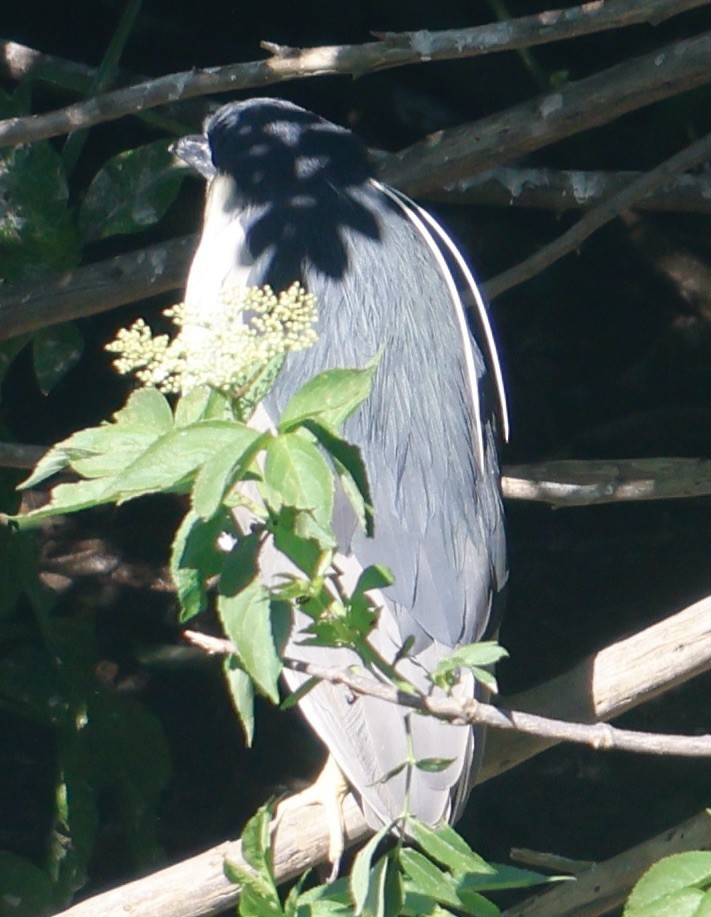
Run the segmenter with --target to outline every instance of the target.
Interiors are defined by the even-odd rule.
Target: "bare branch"
[[[492,729],[511,730],[556,741],[566,741],[589,745],[595,749],[614,750],[651,754],[664,754],[694,757],[711,757],[711,735],[695,736],[644,733],[615,728],[606,723],[588,724],[573,723],[490,705],[473,699],[459,699],[407,693],[393,686],[346,668],[325,667],[286,658],[282,661],[286,667],[322,681],[344,686],[356,696],[370,696],[386,702],[424,712],[457,725],[485,725]],[[237,652],[231,641],[188,630],[183,635],[192,644],[203,648],[210,653],[228,654]]]
[[[585,215],[572,227],[556,239],[519,264],[486,282],[484,288],[488,297],[492,299],[516,285],[534,276],[565,255],[578,248],[589,236],[656,188],[661,187],[671,175],[682,172],[706,160],[711,157],[711,133],[668,159],[658,166],[636,179],[626,188]]]
[[[622,460],[563,460],[516,466],[505,466],[502,481],[504,498],[544,502],[556,507],[570,507],[614,502],[696,497],[711,495],[711,460],[676,458],[654,458]]]
[[[358,76],[371,71],[428,61],[454,59],[523,48],[644,22],[656,23],[685,11],[708,4],[709,0],[648,0],[644,5],[635,0],[610,0],[585,4],[566,10],[555,10],[476,28],[433,33],[422,31],[390,35],[380,41],[357,45],[332,46],[301,50],[265,43],[272,56],[265,60],[173,74],[99,96],[47,114],[9,119],[0,123],[0,146],[28,142],[62,134],[178,100],[201,95],[259,87],[291,79],[338,74]],[[5,55],[14,50],[5,46]]]
[[[0,287],[0,340],[12,337],[64,321],[100,313],[151,296],[182,287],[197,240],[197,236],[188,236],[68,271],[56,277],[44,279],[41,283],[25,282]]]
[[[468,125],[438,132],[388,159],[382,170],[383,179],[415,195],[424,195],[433,189],[498,165],[572,135],[610,122],[627,113],[711,81],[711,32],[682,41],[568,84],[560,89]]]
[[[562,212],[571,210],[591,208],[625,189],[644,173],[631,171],[619,172],[583,171],[499,167],[427,192],[424,197],[431,202],[486,206],[532,208]],[[706,174],[684,174],[676,176],[634,203],[634,209],[655,211],[711,214],[711,176]]]
[[[691,678],[708,668],[711,657],[711,600],[705,599],[659,624],[608,647],[564,675],[532,691],[507,699],[507,703],[520,709],[534,709],[571,720],[609,719]],[[225,858],[242,863],[239,842],[226,842],[187,860],[73,906],[62,913],[61,917],[120,917],[130,912],[131,917],[210,917],[234,905],[239,890],[226,879],[223,866]],[[279,823],[274,842],[274,865],[277,881],[284,881],[327,859],[329,834],[321,807],[309,807],[291,809]],[[546,741],[510,732],[493,732],[487,742],[486,760],[477,782],[492,778],[548,747]],[[371,831],[350,795],[343,808],[348,846],[365,838]]]
[[[639,877],[652,865],[663,857],[676,853],[698,849],[708,849],[711,845],[711,812],[706,810],[649,840],[642,843],[609,860],[591,865],[589,869],[577,873],[575,882],[560,884],[505,911],[503,917],[565,917],[572,914],[584,914],[588,917],[595,917],[615,911],[621,906]]]
[[[580,722],[608,721],[710,669],[711,665],[711,597],[707,597],[655,625],[613,644],[584,660],[572,669],[542,685],[503,700],[506,705],[518,710],[534,711],[539,715]],[[476,782],[482,782],[508,770],[551,745],[545,741],[511,732],[492,732],[487,742],[487,754]]]
[[[555,507],[567,507],[591,505],[614,502],[688,498],[711,495],[711,460],[678,458],[654,458],[648,459],[611,460],[563,460],[504,467],[501,482],[504,498],[509,499],[543,502]],[[48,447],[0,442],[0,467],[32,469],[46,452]]]

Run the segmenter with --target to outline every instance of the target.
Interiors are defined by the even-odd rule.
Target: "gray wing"
[[[370,398],[346,424],[345,435],[363,449],[375,511],[375,537],[369,538],[361,531],[343,493],[337,494],[335,521],[347,576],[353,584],[359,570],[372,563],[385,563],[395,573],[396,583],[385,591],[378,629],[373,639],[382,653],[391,660],[407,636],[415,637],[413,658],[400,664],[401,672],[427,691],[426,673],[452,647],[479,639],[487,625],[493,595],[503,586],[506,576],[505,548],[492,411],[485,399],[487,369],[480,351],[462,330],[460,306],[452,301],[451,286],[421,229],[376,187],[364,193],[360,202],[378,216],[379,238],[360,238],[347,250],[348,271],[335,279],[305,264],[302,279],[318,299],[320,340],[314,348],[290,356],[266,408],[276,413],[298,386],[322,369],[334,366],[363,366],[382,346],[383,352]],[[342,688],[322,684],[303,699],[301,708],[360,795],[372,823],[386,822],[400,814],[407,790],[410,810],[428,824],[456,814],[464,802],[476,736],[470,729],[443,724],[427,718],[411,717],[408,727],[401,709],[367,697],[353,701]],[[301,646],[299,629],[309,623],[299,615],[288,651],[292,656],[323,665],[347,665],[354,661],[346,651]],[[453,762],[442,773],[404,772],[383,783],[381,778],[405,759],[409,727],[416,756],[448,758]],[[472,695],[472,679],[464,678],[459,691]],[[286,679],[296,688],[303,680],[291,672]],[[257,269],[251,282],[264,282]],[[472,365],[477,389],[472,393]]]

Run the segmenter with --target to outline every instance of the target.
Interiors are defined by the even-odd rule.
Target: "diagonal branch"
[[[708,4],[709,0],[647,0],[643,5],[636,0],[609,0],[604,3],[588,3],[565,10],[556,10],[470,29],[433,33],[422,31],[389,35],[379,41],[358,45],[332,46],[301,50],[265,43],[272,56],[265,60],[172,74],[124,89],[117,90],[46,114],[9,119],[0,123],[0,146],[34,141],[66,133],[178,100],[213,93],[242,90],[305,77],[339,74],[359,76],[367,72],[416,63],[476,56],[497,51],[515,50],[645,22],[656,23],[685,11]],[[0,49],[6,56],[20,56],[17,49],[7,43]]]
[[[711,31],[610,68],[471,124],[438,132],[392,156],[384,164],[381,177],[413,195],[425,194],[432,189],[547,146],[554,142],[583,131],[606,124],[629,112],[704,84],[711,82]]]
[[[617,643],[588,658],[571,671],[538,688],[506,700],[519,709],[535,709],[546,715],[581,721],[609,719],[684,682],[708,669],[711,662],[711,599],[704,599],[666,620]],[[130,912],[131,917],[210,917],[234,905],[240,891],[225,878],[223,866],[225,858],[242,863],[240,842],[225,842],[192,858],[82,902],[61,913],[61,917],[120,917]],[[278,882],[283,882],[328,859],[329,830],[320,807],[290,808],[279,824],[274,841],[274,867]],[[490,779],[545,749],[550,743],[519,734],[493,732],[487,742],[487,755],[478,782]],[[347,797],[344,812],[346,843],[351,846],[371,833],[352,797]]]
[[[577,249],[589,236],[643,198],[651,191],[664,185],[669,178],[711,158],[711,133],[668,159],[658,166],[637,178],[628,186],[583,216],[569,230],[522,262],[486,282],[484,288],[488,297],[492,299],[516,285],[528,280],[565,255]]]
[[[562,883],[550,890],[530,898],[504,911],[503,917],[566,917],[573,914],[583,914],[587,917],[612,913],[621,907],[637,879],[651,866],[663,857],[690,850],[711,848],[711,811],[706,810],[678,825],[608,860],[595,864],[576,874],[576,882]]]

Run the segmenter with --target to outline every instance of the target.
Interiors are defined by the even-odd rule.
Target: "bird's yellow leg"
[[[272,833],[277,829],[283,817],[303,808],[314,805],[320,805],[323,809],[329,836],[328,857],[332,867],[327,881],[332,882],[337,878],[344,849],[344,837],[345,833],[342,808],[344,800],[349,791],[349,785],[341,770],[333,757],[329,755],[325,765],[314,782],[303,791],[284,800],[277,808],[271,828]]]

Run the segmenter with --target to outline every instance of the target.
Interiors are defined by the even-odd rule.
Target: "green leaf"
[[[184,178],[184,172],[178,167],[166,141],[160,140],[121,153],[109,160],[93,179],[82,204],[78,219],[80,229],[85,240],[94,240],[118,234],[135,233],[155,224],[161,219],[178,194]]]
[[[201,421],[197,423],[164,434],[157,440],[122,473],[116,477],[112,490],[118,499],[125,500],[144,494],[173,489],[186,479],[217,452],[232,445],[237,450],[244,441],[243,425],[225,421]]]
[[[217,545],[217,541],[222,532],[232,530],[232,519],[228,512],[219,514],[209,520],[201,520],[192,510],[184,518],[174,538],[171,548],[170,568],[173,581],[176,586],[181,609],[180,620],[182,624],[205,609],[207,598],[206,581],[219,573],[227,558]]]
[[[486,864],[493,872],[488,873],[477,869],[461,877],[458,888],[460,896],[464,901],[468,895],[485,892],[534,887],[538,885],[571,880],[569,876],[546,876],[530,871],[511,866],[499,864]]]
[[[418,769],[430,773],[435,773],[443,771],[452,764],[455,759],[449,758],[429,757],[427,758],[418,759],[414,762],[414,766]]]
[[[70,901],[76,889],[85,884],[87,877],[87,868],[94,851],[94,843],[98,826],[98,812],[94,790],[90,783],[84,779],[81,773],[84,762],[76,762],[71,750],[68,755],[61,754],[64,750],[60,739],[59,756],[61,764],[70,764],[64,778],[57,790],[59,824],[55,827],[49,853],[50,871],[55,878],[55,899],[59,890],[63,899]],[[73,734],[67,743],[70,748],[73,743]]]
[[[12,517],[20,529],[32,527],[36,522],[56,515],[73,512],[98,506],[112,501],[115,495],[110,486],[111,482],[103,479],[97,479],[68,484],[57,485],[52,491],[50,503],[39,509],[18,517]]]
[[[298,704],[308,693],[320,684],[320,678],[312,677],[302,684],[300,688],[288,695],[281,703],[280,709],[284,711],[292,708]]]
[[[219,595],[218,600],[218,612],[226,634],[235,645],[241,665],[254,681],[259,690],[275,704],[279,702],[278,681],[282,666],[277,649],[268,590],[260,583],[255,581],[234,596]]]
[[[463,667],[492,665],[509,655],[507,650],[495,641],[482,641],[482,642],[465,645],[457,648],[450,658],[456,658]]]
[[[304,514],[290,506],[284,506],[269,524],[269,528],[273,535],[275,547],[282,553],[310,578],[314,576],[319,568],[324,551],[323,539],[319,540],[318,536],[310,539],[305,531],[307,521],[302,518]]]
[[[355,907],[355,913],[356,917],[362,914],[369,894],[371,878],[371,864],[379,844],[389,832],[392,826],[388,825],[380,829],[364,846],[355,857],[350,877],[350,888]]]
[[[420,894],[428,896],[439,903],[454,907],[460,907],[461,903],[457,891],[457,884],[453,877],[441,870],[425,856],[417,851],[405,848],[400,851],[399,856],[401,867],[412,882],[412,889]]]
[[[403,895],[399,876],[396,864],[389,855],[384,855],[375,865],[370,872],[368,894],[364,903],[362,913],[368,917],[400,917]]]
[[[496,680],[492,673],[486,670],[484,666],[491,665],[499,660],[508,656],[508,652],[495,641],[485,641],[480,643],[470,644],[459,648],[448,656],[440,660],[435,668],[430,674],[430,678],[433,683],[442,687],[450,687],[459,680],[459,670],[468,669],[474,676],[476,680],[484,684],[489,690],[495,693],[499,690]]]
[[[254,691],[252,679],[240,666],[234,655],[230,655],[225,658],[223,666],[231,698],[244,733],[247,747],[251,747],[253,742],[255,722],[254,703]]]
[[[395,580],[391,571],[384,565],[377,564],[371,565],[364,569],[360,575],[354,590],[354,595],[362,594],[374,590],[383,589],[393,584]]]
[[[40,389],[46,396],[80,359],[83,351],[83,338],[74,323],[67,322],[42,329],[34,335],[32,342],[34,368]]]
[[[412,836],[428,855],[450,869],[456,874],[462,874],[472,872],[479,872],[492,876],[496,871],[486,861],[473,851],[463,838],[449,825],[444,824],[433,828],[415,819],[410,819],[407,824]]]
[[[306,420],[303,425],[308,431],[312,433],[331,458],[345,494],[349,500],[363,529],[372,538],[374,528],[372,501],[365,467],[359,447],[348,442],[323,425],[312,420]]]
[[[4,201],[0,215],[0,274],[6,282],[42,277],[77,266],[80,259],[80,243],[68,203],[69,194],[62,159],[47,141],[22,144],[0,150],[0,200]]]
[[[334,882],[318,886],[300,894],[297,902],[296,917],[353,917],[353,907],[347,879],[341,878]]]
[[[234,421],[234,439],[208,459],[197,474],[192,492],[192,507],[202,518],[209,518],[217,511],[227,492],[238,478],[244,475],[245,467],[252,461],[257,441],[261,439],[267,441],[270,437]]]
[[[260,808],[254,816],[249,820],[242,833],[242,852],[245,860],[255,872],[251,872],[240,865],[227,861],[225,865],[225,871],[230,879],[243,886],[238,912],[245,917],[283,917],[283,911],[274,879],[271,861],[271,843],[270,826],[273,814],[272,806],[268,805]]]
[[[262,535],[260,531],[255,531],[245,536],[239,535],[229,553],[225,555],[220,577],[219,590],[222,595],[233,596],[245,589],[259,575],[258,559],[262,544]]]
[[[648,915],[676,914],[683,915],[696,912],[683,910],[673,911],[667,907],[669,897],[674,898],[675,905],[681,906],[681,900],[674,897],[682,890],[695,889],[708,889],[711,885],[711,851],[689,851],[671,855],[660,860],[647,870],[634,887],[629,897],[624,911],[625,917]]]
[[[213,419],[218,420],[231,419],[230,403],[227,396],[205,385],[193,389],[182,396],[177,403],[175,409],[175,427],[183,427],[201,420]]]
[[[51,883],[46,873],[29,861],[6,851],[0,851],[0,909],[3,913],[15,915],[19,917],[45,917],[57,911],[53,904]]]
[[[166,397],[155,388],[141,388],[132,393],[123,407],[113,415],[113,421],[124,429],[138,432],[142,431],[153,432],[166,432],[172,429],[174,424],[173,415],[169,402]]]
[[[264,471],[264,477],[267,484],[281,495],[284,504],[293,508],[310,511],[318,525],[330,530],[334,495],[333,480],[327,462],[314,444],[294,433],[286,433],[272,440],[266,452]]]
[[[241,835],[242,853],[246,862],[263,878],[274,884],[274,878],[271,860],[271,842],[270,827],[273,817],[273,806],[268,804],[259,808],[257,812],[247,823]]]
[[[226,861],[224,869],[229,880],[241,886],[241,890],[238,908],[238,912],[241,917],[283,917],[284,912],[280,904],[278,896],[273,887],[260,876],[254,874],[237,863]]]
[[[332,369],[324,371],[309,381],[294,394],[286,406],[281,416],[279,428],[282,432],[287,432],[302,424],[307,420],[313,420],[326,427],[338,429],[370,393],[372,379],[377,367],[373,362],[363,369]]]

